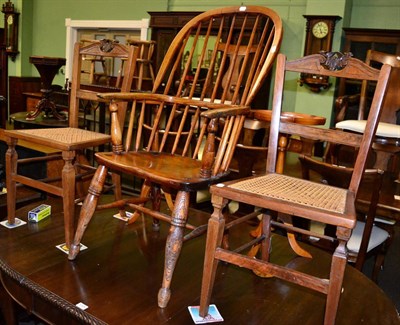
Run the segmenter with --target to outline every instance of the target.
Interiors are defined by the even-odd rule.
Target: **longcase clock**
[[[304,51],[304,55],[316,54],[322,51],[328,52],[332,50],[332,44],[336,21],[340,20],[341,16],[312,15],[304,15],[307,21],[306,24],[306,37]],[[329,78],[323,76],[306,74],[302,74],[300,78],[300,85],[304,84],[308,86],[311,91],[318,92],[329,87]]]

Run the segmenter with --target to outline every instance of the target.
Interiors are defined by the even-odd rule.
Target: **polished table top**
[[[162,224],[160,233],[152,231],[150,217],[129,226],[112,216],[115,211],[105,210],[96,213],[82,242],[89,248],[82,252],[74,262],[67,261],[67,255],[54,247],[63,241],[63,219],[60,200],[51,199],[44,202],[52,205],[52,216],[38,223],[32,223],[13,229],[0,226],[0,265],[3,284],[22,305],[43,318],[58,324],[106,323],[113,324],[134,323],[143,324],[193,324],[186,307],[199,304],[199,300],[205,240],[204,236],[185,243],[174,277],[172,286],[173,296],[167,308],[161,310],[157,306],[156,296],[162,276],[165,240],[169,226]],[[216,304],[227,324],[321,324],[324,312],[325,296],[310,290],[274,278],[264,279],[247,270],[221,264],[217,275],[218,281],[215,287],[212,302]],[[365,276],[348,265],[345,273],[344,290],[338,311],[337,324],[399,324],[399,319],[394,305],[378,286]],[[286,239],[278,235],[273,238],[272,259],[286,265],[318,275],[329,273],[330,255],[313,247],[308,248],[315,258],[311,260],[297,257],[289,250]],[[232,246],[243,236],[248,236],[248,231],[255,225],[249,225],[248,229],[230,233]],[[197,224],[207,219],[207,214],[192,210],[190,216],[192,224]],[[38,203],[19,210],[17,217],[26,220],[27,212]],[[83,311],[74,305],[80,303],[86,304],[89,308]]]
[[[16,129],[40,128],[51,128],[68,127],[68,120],[60,120],[55,118],[49,117],[45,117],[43,113],[39,115],[34,119],[27,119],[27,112],[18,112],[10,115],[10,118],[14,125]]]

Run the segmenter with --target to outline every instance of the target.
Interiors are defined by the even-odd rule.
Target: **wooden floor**
[[[204,252],[204,236],[185,243],[172,283],[172,297],[167,309],[157,308],[157,294],[162,278],[165,239],[169,228],[163,223],[160,233],[152,231],[150,218],[146,218],[130,226],[112,216],[112,211],[102,211],[93,219],[83,240],[88,249],[82,252],[74,262],[67,261],[67,256],[54,247],[63,242],[62,215],[60,201],[47,201],[53,208],[51,217],[36,224],[30,224],[11,230],[0,226],[1,261],[21,275],[17,282],[3,279],[6,285],[17,288],[21,282],[39,284],[45,298],[34,304],[28,298],[20,302],[29,310],[40,313],[53,308],[48,320],[57,324],[71,324],[71,315],[66,315],[80,302],[88,306],[87,314],[101,322],[112,324],[193,324],[187,306],[198,305]],[[325,299],[324,295],[275,279],[264,279],[256,276],[250,271],[227,265],[220,265],[212,302],[216,304],[227,324],[322,324]],[[399,324],[394,305],[373,282],[349,266],[346,271],[344,290],[336,324]],[[275,236],[273,245],[272,258],[283,264],[319,275],[329,274],[329,255],[314,248],[309,249],[315,257],[311,260],[296,257],[288,248],[286,240],[280,236]],[[209,217],[206,213],[191,211],[191,222],[195,224],[204,222]],[[240,232],[231,232],[231,240],[234,245],[242,237],[247,237],[250,226]],[[25,219],[30,206],[19,210],[19,217]]]

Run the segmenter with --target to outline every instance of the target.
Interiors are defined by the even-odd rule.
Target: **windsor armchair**
[[[165,308],[170,298],[170,287],[173,274],[181,249],[183,241],[203,233],[206,226],[196,227],[187,223],[191,193],[207,188],[212,184],[226,177],[229,173],[229,166],[240,131],[250,104],[262,85],[274,62],[281,42],[282,24],[278,14],[265,7],[247,6],[214,9],[201,14],[187,23],[176,36],[167,52],[156,77],[152,93],[140,93],[100,94],[101,98],[111,101],[113,152],[97,153],[96,158],[99,165],[82,208],[77,231],[69,256],[72,261],[77,256],[82,236],[94,213],[109,170],[113,172],[114,179],[125,173],[144,179],[140,197],[128,201],[117,200],[113,206],[118,207],[121,214],[125,214],[124,207],[129,206],[133,209],[132,223],[141,212],[171,224],[166,246],[164,274],[158,297],[158,305]],[[123,144],[123,136],[117,120],[117,114],[121,101],[129,101],[131,110],[128,130]],[[165,197],[172,214],[160,213],[161,192]],[[236,76],[234,85],[230,82],[240,56],[241,72]],[[221,43],[230,48],[230,54],[221,50]],[[152,202],[150,208],[143,204],[148,201]],[[192,231],[184,235],[185,228]]]

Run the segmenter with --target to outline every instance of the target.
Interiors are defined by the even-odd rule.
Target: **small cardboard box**
[[[42,204],[41,205],[35,208],[28,212],[28,220],[31,222],[38,222],[51,215],[51,207],[50,205]]]

